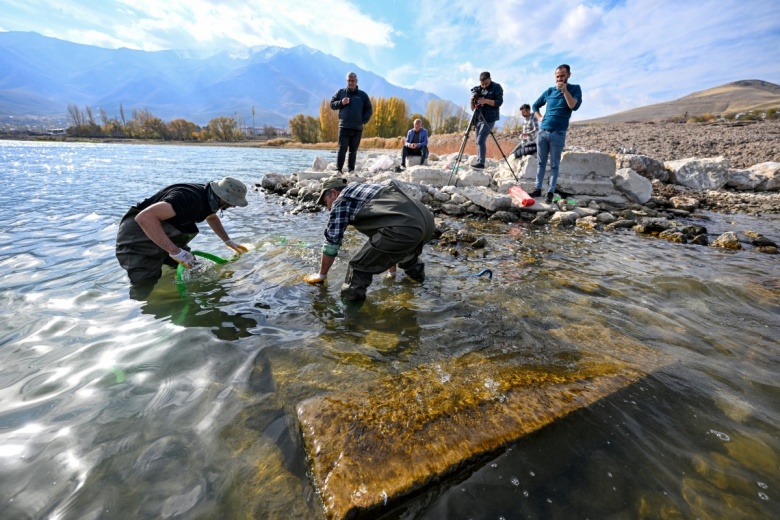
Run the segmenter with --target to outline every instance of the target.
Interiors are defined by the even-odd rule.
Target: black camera
[[[477,85],[472,88],[471,91],[474,97],[483,97],[485,94],[484,90],[482,89],[481,85]]]

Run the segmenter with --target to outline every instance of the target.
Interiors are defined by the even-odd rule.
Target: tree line
[[[242,125],[240,117],[221,116],[210,120],[208,124],[202,127],[190,121],[182,119],[175,119],[167,123],[152,114],[149,110],[133,108],[127,118],[123,105],[119,104],[119,116],[110,117],[104,108],[93,109],[88,105],[83,109],[72,103],[68,105],[68,117],[70,125],[65,132],[72,137],[100,137],[154,139],[182,141],[225,141],[229,142],[243,140],[247,137],[240,129]],[[274,138],[277,134],[277,130],[268,124],[261,129],[264,136]],[[255,110],[253,105],[252,112],[254,117]]]
[[[447,100],[430,100],[424,115],[410,112],[405,101],[397,97],[381,98],[370,96],[374,114],[364,127],[362,136],[365,138],[376,137],[388,138],[404,136],[411,127],[415,119],[421,119],[424,127],[432,134],[446,134],[464,131],[470,121],[471,113],[466,107],[459,107]],[[338,111],[330,109],[330,99],[323,99],[320,104],[319,117],[298,114],[289,121],[290,132],[294,140],[304,143],[333,142],[338,141]]]

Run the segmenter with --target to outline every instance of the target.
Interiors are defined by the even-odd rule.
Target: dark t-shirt
[[[194,184],[184,183],[169,186],[165,188],[131,208],[131,212],[137,213],[158,202],[166,202],[170,204],[177,215],[165,221],[183,233],[199,233],[196,223],[201,222],[214,213],[210,206],[208,199],[208,186],[204,184]]]

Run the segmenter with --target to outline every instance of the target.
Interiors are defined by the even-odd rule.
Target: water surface
[[[471,353],[524,359],[544,367],[556,343],[549,331],[579,322],[610,328],[676,359],[672,365],[520,441],[487,461],[479,462],[398,506],[385,518],[777,518],[780,481],[779,394],[780,280],[777,256],[675,244],[632,234],[526,228],[526,224],[451,223],[487,237],[488,249],[454,257],[442,249],[426,248],[429,281],[422,285],[376,279],[363,308],[350,312],[337,299],[346,259],[363,244],[352,230],[324,290],[301,282],[303,276],[317,269],[325,213],[290,215],[293,204],[253,189],[248,207],[225,211],[223,221],[231,236],[254,250],[225,266],[202,265],[180,286],[167,268],[151,296],[141,302],[130,297],[128,281],[113,255],[117,223],[128,207],[172,182],[204,182],[232,174],[253,187],[266,172],[293,172],[307,167],[318,152],[209,147],[50,143],[0,141],[0,460],[0,500],[4,518],[321,518],[289,401],[329,391],[347,376],[397,374],[413,367]],[[712,214],[704,224],[712,234],[753,229],[780,243],[780,221],[775,217]],[[193,247],[228,257],[230,252],[205,224]],[[456,277],[491,268],[494,278]]]

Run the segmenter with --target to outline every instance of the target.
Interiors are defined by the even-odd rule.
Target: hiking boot
[[[472,165],[472,168],[477,169],[484,169],[485,167],[484,163],[477,163]]]
[[[534,198],[542,196],[541,195],[541,189],[537,188],[535,188],[529,195]]]
[[[554,192],[547,192],[545,199],[545,202],[549,204],[553,202]]]

